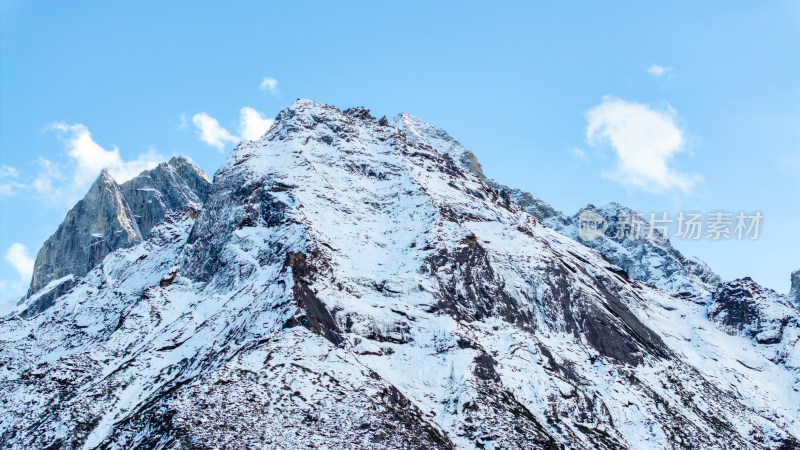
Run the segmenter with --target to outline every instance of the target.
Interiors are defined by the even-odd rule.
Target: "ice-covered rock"
[[[800,348],[797,343],[800,338],[800,311],[791,299],[770,289],[764,288],[748,277],[721,284],[713,295],[713,300],[708,309],[709,318],[730,334],[738,334],[753,340],[763,346],[762,353],[776,362],[800,369]]]

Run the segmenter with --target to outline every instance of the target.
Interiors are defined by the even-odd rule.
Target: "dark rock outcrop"
[[[800,323],[800,313],[785,297],[771,290],[761,286],[749,277],[745,277],[721,285],[713,295],[708,311],[709,318],[719,324],[723,329],[732,334],[739,334],[752,339],[761,344],[779,344],[783,339],[786,326],[797,327]]]

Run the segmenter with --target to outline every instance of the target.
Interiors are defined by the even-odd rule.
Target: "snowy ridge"
[[[749,337],[727,333],[706,317],[707,304],[637,281],[596,251],[547,227],[483,178],[426,142],[423,125],[405,117],[416,134],[399,125],[380,124],[363,107],[344,110],[300,99],[282,112],[261,140],[241,143],[217,172],[202,211],[169,213],[136,247],[115,250],[49,308],[33,316],[0,319],[0,443],[7,447],[96,448],[288,447],[373,448],[653,448],[688,446],[699,448],[774,448],[797,446],[800,432],[796,367],[768,356]]]
[[[566,216],[545,202],[524,191],[504,185],[494,180],[486,178],[476,157],[465,147],[446,132],[404,112],[394,119],[393,124],[408,134],[413,140],[430,146],[441,153],[450,155],[465,169],[473,173],[493,187],[506,193],[511,200],[548,226],[562,234],[576,240],[597,250],[610,261],[623,269],[633,278],[649,282],[660,288],[675,292],[687,292],[693,295],[709,296],[720,283],[719,277],[702,261],[682,255],[657,230],[651,237],[649,225],[643,224],[641,239],[616,236],[616,225],[620,215],[629,215],[636,212],[614,202],[599,209],[591,205],[586,207],[603,216],[610,225],[604,236],[586,243],[578,237],[578,213],[571,217]]]

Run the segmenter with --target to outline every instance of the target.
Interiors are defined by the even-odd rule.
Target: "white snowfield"
[[[113,252],[49,308],[27,319],[13,313],[0,321],[0,445],[9,448],[397,448],[796,448],[800,443],[800,362],[797,306],[786,297],[750,286],[744,298],[738,283],[712,297],[702,282],[694,295],[678,294],[632,277],[600,253],[548,227],[467,167],[461,145],[413,116],[402,115],[390,125],[382,125],[361,108],[342,110],[300,99],[281,113],[262,139],[240,143],[215,175],[210,197],[195,220],[190,212],[171,213],[137,246]],[[741,310],[750,321],[739,327]]]

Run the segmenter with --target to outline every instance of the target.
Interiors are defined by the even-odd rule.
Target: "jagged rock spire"
[[[142,236],[132,213],[121,194],[119,186],[107,170],[105,168],[91,186],[86,196],[71,209],[58,229],[44,244],[37,254],[29,294],[33,293],[53,281],[69,275],[82,276],[90,270],[114,249],[132,246],[142,241]]]
[[[69,276],[82,277],[98,264],[111,252],[117,249],[130,247],[143,241],[151,229],[169,213],[188,209],[199,210],[207,198],[211,183],[206,174],[182,157],[176,157],[140,174],[119,186],[107,169],[103,169],[85,196],[68,212],[64,221],[38,252],[28,296],[31,296],[49,283]],[[58,292],[64,292],[75,281],[70,281],[69,286],[60,286]]]

